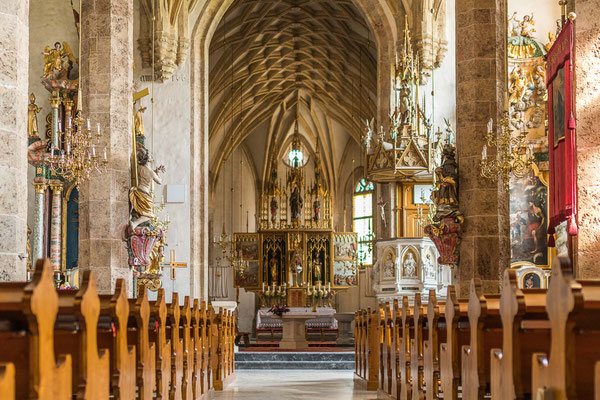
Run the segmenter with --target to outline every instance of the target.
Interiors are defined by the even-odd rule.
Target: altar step
[[[235,354],[235,367],[239,369],[302,369],[325,370],[354,370],[355,366],[355,361],[354,352],[350,351],[337,351],[319,352],[315,351],[307,352],[286,352],[282,351],[272,352],[263,351],[259,352],[244,351]]]

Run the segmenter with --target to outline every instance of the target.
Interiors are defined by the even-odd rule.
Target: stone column
[[[600,278],[600,266],[598,262],[600,255],[600,223],[600,209],[598,205],[600,201],[600,133],[598,127],[598,121],[600,117],[600,105],[598,101],[598,87],[600,87],[600,60],[599,56],[600,40],[600,31],[598,24],[600,17],[600,9],[597,2],[576,0],[574,4],[577,17],[575,21],[575,87],[577,156],[578,192],[578,221],[579,229],[575,266],[575,277],[582,279]]]
[[[486,180],[480,176],[480,162],[487,122],[492,117],[496,123],[501,115],[506,84],[504,66],[505,47],[504,30],[504,0],[488,1],[456,0],[456,50],[457,106],[457,148],[459,167],[459,196],[460,208],[466,218],[463,226],[459,265],[455,271],[455,279],[460,297],[468,293],[470,280],[477,276],[481,278],[487,291],[496,291],[503,272],[510,264],[508,194],[503,188],[503,183]]]
[[[48,184],[42,183],[33,183],[35,191],[35,200],[34,210],[35,214],[33,219],[34,225],[32,228],[31,244],[32,250],[32,265],[35,265],[36,261],[44,256],[43,251],[43,242],[44,220],[44,194]]]
[[[89,268],[95,272],[99,292],[106,293],[113,291],[117,278],[127,278],[128,294],[132,293],[132,277],[127,261],[127,252],[122,238],[129,215],[128,193],[130,185],[130,165],[132,122],[133,43],[133,2],[126,0],[85,0],[82,11],[82,50],[81,59],[83,114],[91,119],[93,124],[100,122],[102,129],[100,148],[107,146],[109,158],[107,170],[101,174],[94,174],[90,181],[83,184],[80,189],[80,241],[79,264],[84,269]]]
[[[59,137],[59,109],[61,102],[58,91],[53,91],[51,96],[49,100],[51,107],[52,122],[51,131],[51,142],[53,147],[58,149],[60,144]]]
[[[4,150],[0,155],[0,227],[0,281],[26,281],[27,203],[27,115],[28,93],[29,51],[29,0],[21,1],[0,1],[0,52],[2,59],[0,67],[0,142]]]
[[[51,211],[50,234],[50,258],[54,272],[60,272],[62,268],[62,193],[63,187],[59,184],[50,186],[52,192]]]

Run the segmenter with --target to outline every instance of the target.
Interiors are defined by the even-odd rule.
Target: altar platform
[[[355,357],[353,349],[346,350],[333,348],[323,351],[246,351],[235,353],[235,365],[236,369],[301,369],[324,370],[353,370],[355,367]]]

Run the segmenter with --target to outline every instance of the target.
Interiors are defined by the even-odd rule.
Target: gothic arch
[[[209,232],[208,228],[209,206],[209,47],[217,27],[233,0],[206,0],[198,6],[199,16],[194,25],[191,42],[191,128],[190,149],[191,153],[190,200],[191,209],[190,218],[190,296],[206,298],[208,290],[208,254]],[[377,100],[376,104],[378,120],[384,121],[389,112],[389,102],[392,68],[397,32],[392,12],[385,0],[353,0],[354,4],[362,10],[373,33],[377,44]]]

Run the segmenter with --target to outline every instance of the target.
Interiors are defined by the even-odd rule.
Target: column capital
[[[48,186],[49,185],[45,183],[35,182],[33,184],[36,194],[43,194]]]
[[[54,194],[58,194],[62,192],[63,191],[63,187],[62,183],[51,183],[50,186],[50,188]]]
[[[66,112],[67,111],[71,111],[72,110],[74,105],[74,101],[70,99],[66,99],[62,101],[62,102],[65,107]]]
[[[60,97],[54,95],[55,93],[54,91],[53,94],[49,99],[49,103],[50,101],[51,108],[56,109],[59,107],[62,101]]]

